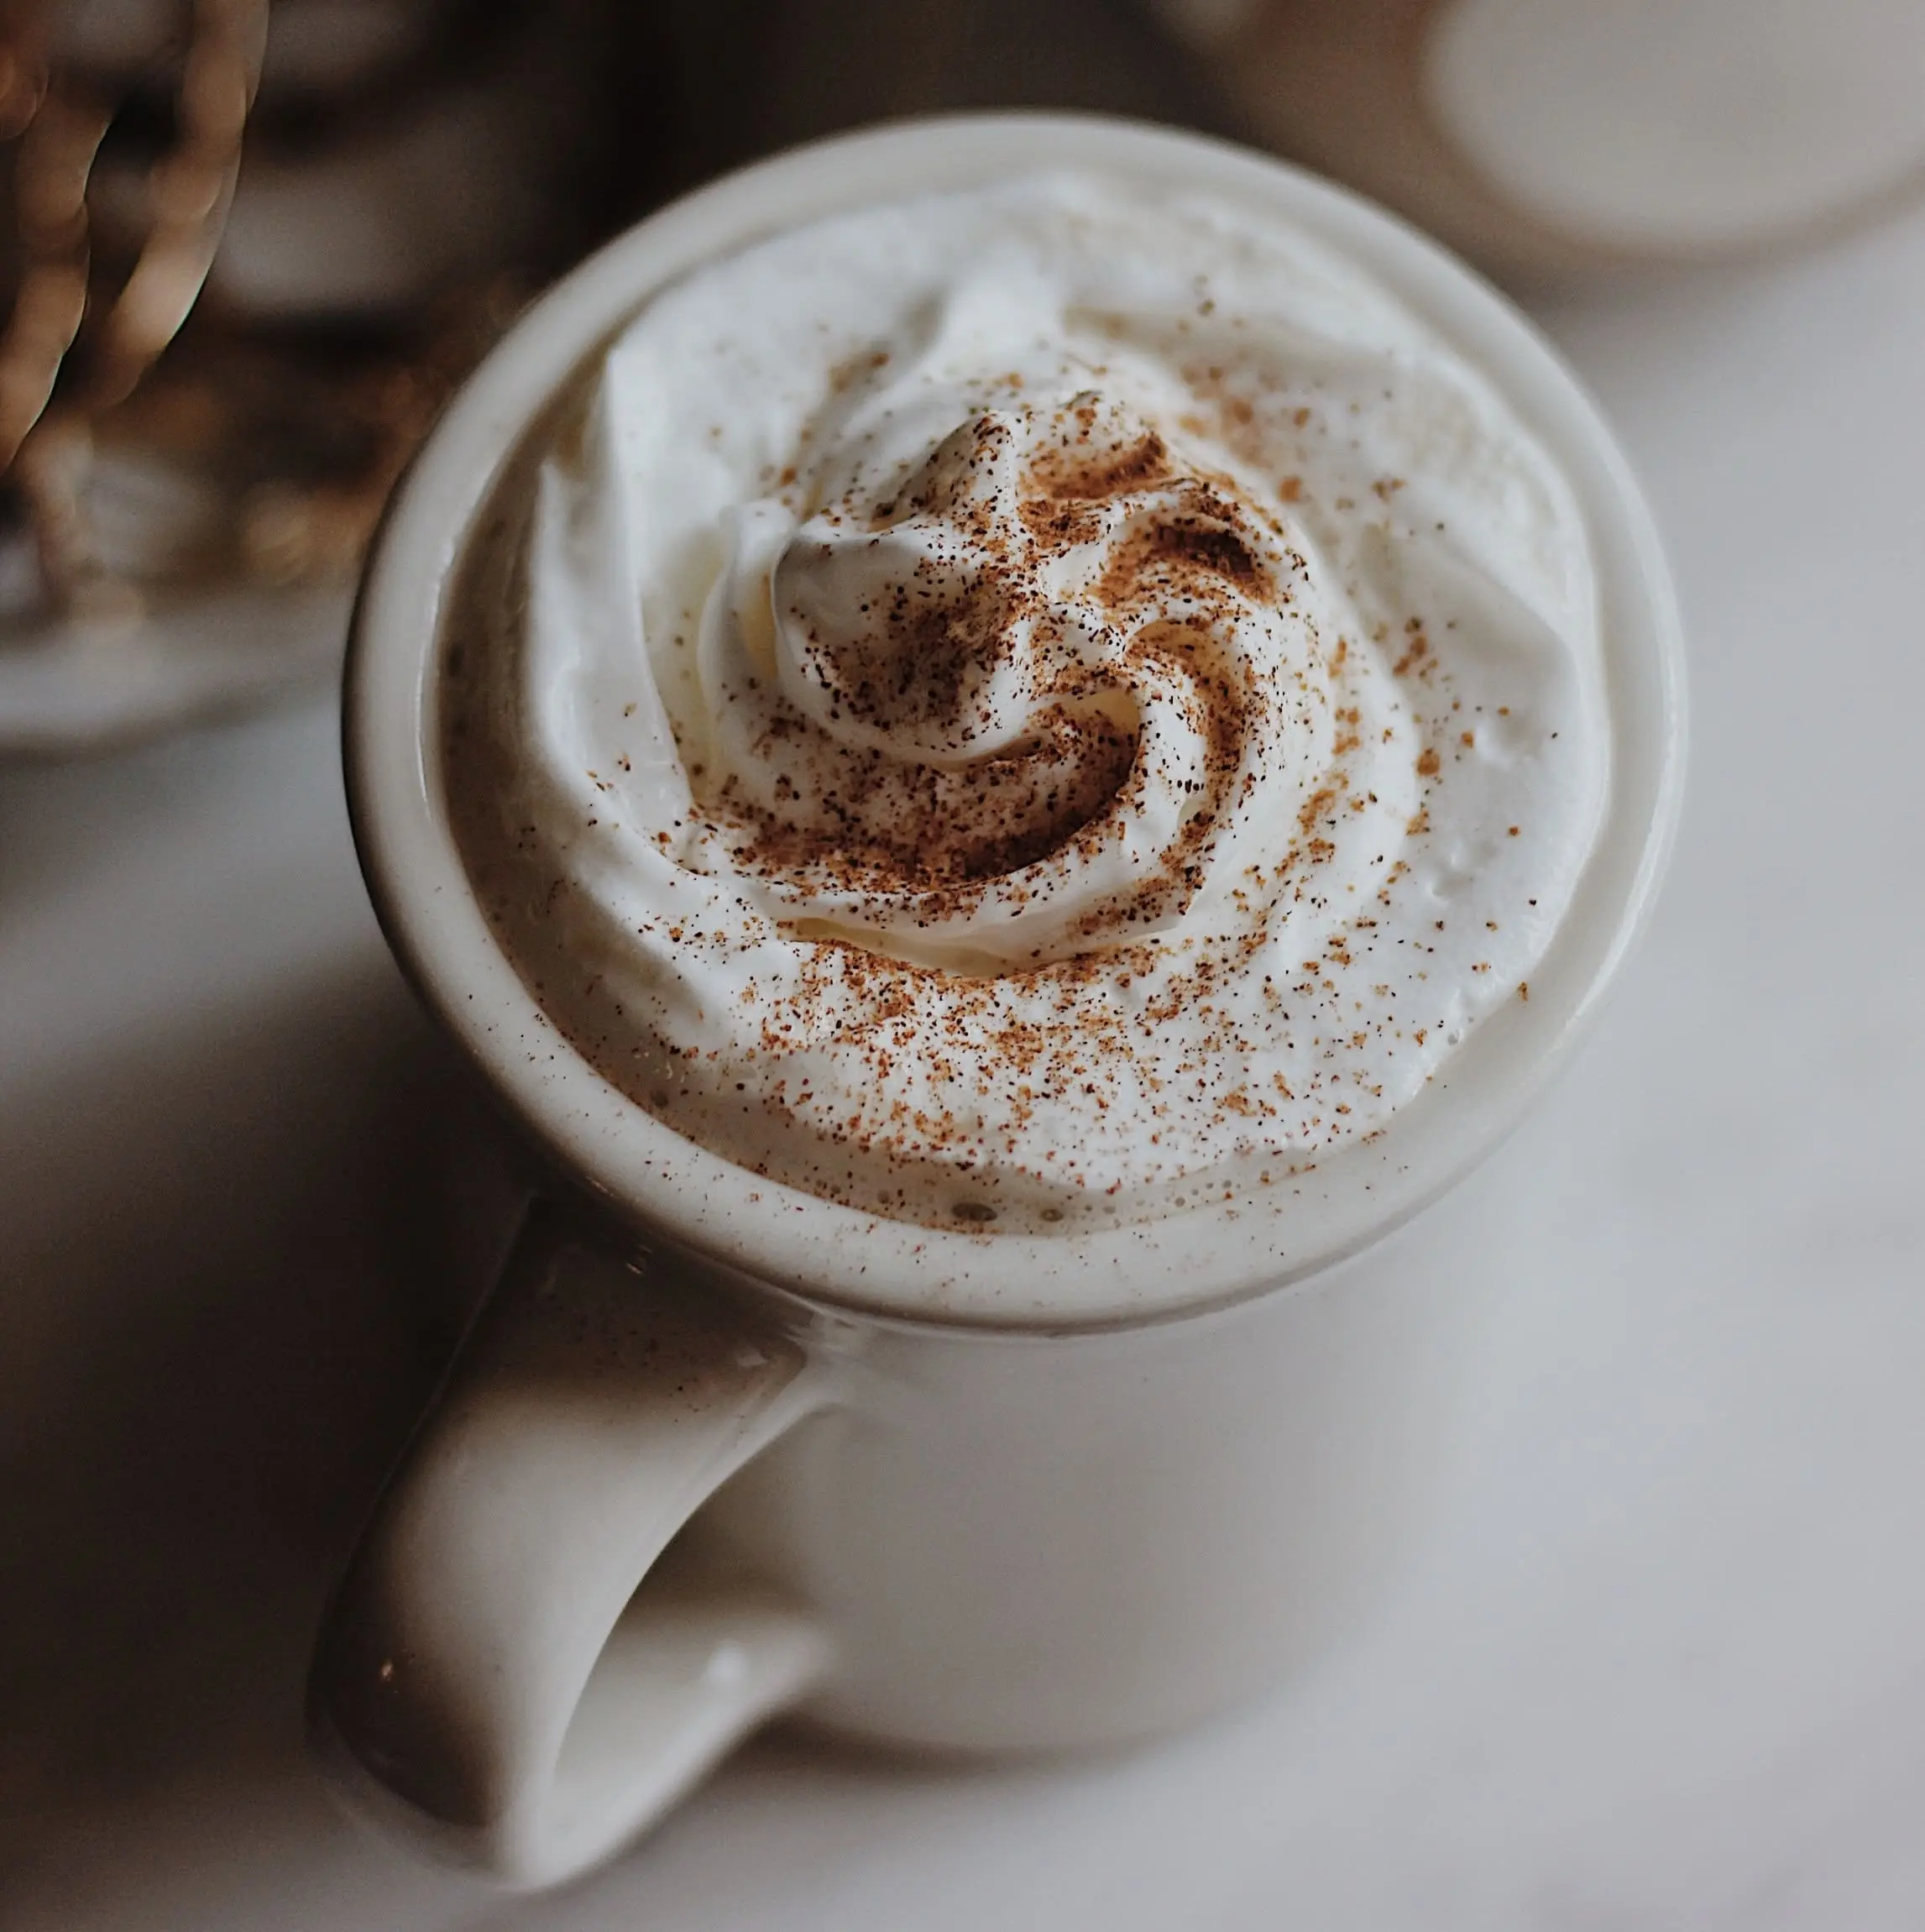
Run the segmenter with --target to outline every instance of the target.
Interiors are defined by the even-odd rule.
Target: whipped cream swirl
[[[1053,178],[855,212],[756,246],[663,292],[630,324],[468,562],[449,654],[447,769],[458,836],[500,937],[555,1022],[613,1081],[676,1128],[756,1171],[874,1212],[937,1225],[1062,1231],[1279,1184],[1345,1141],[1381,1130],[1496,1003],[1522,997],[1587,856],[1602,804],[1604,740],[1590,553],[1571,492],[1493,385],[1354,268],[1248,210]]]
[[[747,894],[770,919],[961,974],[1007,973],[1178,929],[1210,883],[1256,890],[1300,841],[1278,838],[1337,767],[1333,746],[1352,708],[1367,706],[1373,731],[1389,721],[1385,697],[1334,665],[1304,556],[1228,482],[1178,458],[1151,423],[1092,389],[1044,406],[976,408],[952,390],[939,406],[961,419],[910,476],[860,464],[846,488],[803,522],[775,504],[746,516],[703,631],[700,664],[719,776],[700,800],[714,821],[749,828],[731,846]],[[1366,808],[1386,835],[1415,808],[1415,777],[1405,772]]]

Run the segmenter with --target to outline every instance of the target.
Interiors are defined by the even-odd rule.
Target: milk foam
[[[1054,175],[856,212],[787,233],[704,268],[656,296],[612,343],[477,551],[449,658],[447,771],[459,839],[497,934],[552,1019],[613,1081],[679,1131],[757,1172],[867,1210],[930,1225],[1069,1232],[1264,1186],[1389,1125],[1485,1014],[1520,997],[1574,889],[1603,809],[1606,736],[1591,549],[1572,492],[1491,381],[1356,268],[1276,219],[1190,194],[1158,199]]]

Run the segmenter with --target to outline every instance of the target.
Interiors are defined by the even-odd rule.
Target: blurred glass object
[[[1151,0],[1158,13],[1188,46],[1242,132],[1374,194],[1497,270],[1530,277],[1647,262],[1704,259],[1802,240],[1906,191],[1925,174],[1925,7],[1917,0]]]
[[[11,136],[0,181],[0,269],[12,301],[0,358],[0,750],[76,750],[154,730],[327,676],[336,662],[361,552],[390,488],[443,400],[533,290],[633,211],[655,149],[630,121],[651,66],[631,54],[642,18],[615,0],[3,0],[0,7],[0,135]]]

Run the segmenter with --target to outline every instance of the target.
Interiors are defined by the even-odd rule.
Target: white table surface
[[[473,1264],[442,1231],[464,1089],[386,964],[353,872],[336,776],[333,716],[318,705],[96,764],[0,773],[0,1919],[16,1932],[438,1932],[442,1929],[1310,1929],[1316,1932],[1614,1932],[1621,1927],[1875,1932],[1925,1924],[1925,209],[1793,261],[1590,294],[1543,312],[1623,429],[1670,537],[1694,640],[1694,778],[1675,872],[1653,935],[1579,1067],[1483,1182],[1520,1208],[1473,1463],[1427,1556],[1376,1620],[1279,1698],[1212,1729],[1118,1761],[996,1772],[858,1761],[784,1741],[756,1745],[615,1868],[551,1899],[517,1902],[410,1863],[332,1815],[300,1753],[298,1681],[321,1596],[361,1505],[450,1337]]]

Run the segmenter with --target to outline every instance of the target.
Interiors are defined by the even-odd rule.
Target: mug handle
[[[500,1278],[377,1505],[324,1620],[308,1688],[309,1732],[340,1796],[422,1851],[528,1889],[583,1872],[653,1821],[743,1736],[813,1684],[828,1664],[827,1634],[809,1610],[749,1578],[704,1573],[664,1547],[720,1483],[826,1399],[823,1380],[799,1343],[716,1294],[699,1291],[651,1263],[623,1262],[573,1233],[553,1208],[535,1207]]]

